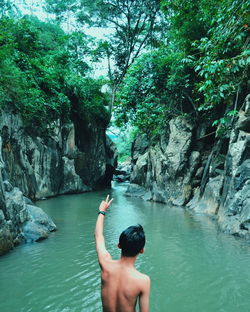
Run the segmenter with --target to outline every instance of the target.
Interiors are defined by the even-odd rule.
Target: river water
[[[58,231],[53,233],[48,239],[38,243],[19,246],[5,256],[0,257],[0,312],[7,312],[96,312],[101,311],[100,288],[100,273],[96,257],[93,233],[99,204],[109,191],[114,199],[110,211],[105,218],[105,228],[106,246],[114,258],[119,258],[119,251],[117,245],[120,232],[129,225],[140,223],[144,226],[147,241],[145,253],[138,257],[136,267],[151,276],[151,285],[150,312],[246,312],[250,311],[250,245],[245,242],[219,232],[215,223],[205,216],[194,216],[180,208],[172,208],[162,204],[142,201],[138,199],[123,196],[126,185],[115,185],[112,190],[74,195],[69,195],[38,202],[37,205],[41,207],[51,216],[58,227]]]

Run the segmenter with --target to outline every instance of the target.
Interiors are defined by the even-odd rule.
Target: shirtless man
[[[112,257],[106,249],[104,235],[103,237],[104,220],[106,212],[112,202],[107,195],[106,200],[101,202],[96,223],[95,234],[96,247],[99,264],[101,268],[101,294],[102,298],[103,312],[135,312],[137,299],[138,297],[139,299],[140,312],[149,312],[150,280],[148,276],[137,271],[134,266],[138,254],[144,252],[145,238],[144,232],[141,225],[133,226],[129,227],[121,233],[118,246],[121,250],[121,256],[119,260],[112,260]]]

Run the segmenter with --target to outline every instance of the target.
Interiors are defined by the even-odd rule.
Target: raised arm
[[[150,288],[150,278],[147,276],[145,276],[145,280],[143,284],[143,289],[140,295],[139,300],[140,312],[149,312],[149,306]]]
[[[105,201],[102,201],[99,207],[98,217],[97,218],[95,230],[95,235],[96,249],[98,257],[98,260],[101,267],[102,268],[105,261],[111,259],[110,255],[106,249],[105,245],[105,241],[103,233],[104,225],[104,220],[106,212],[110,205],[113,200],[114,199],[109,200],[109,195],[108,195]]]

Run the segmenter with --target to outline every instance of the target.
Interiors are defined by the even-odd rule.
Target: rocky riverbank
[[[144,135],[137,138],[132,147],[132,165],[131,184],[126,192],[127,196],[138,196],[146,199],[185,207],[195,212],[208,214],[216,218],[222,230],[234,235],[250,238],[250,94],[245,101],[229,135],[218,139],[208,126],[204,125],[198,126],[189,119],[181,117],[170,120],[169,127],[161,136],[159,140],[154,144]]]
[[[30,201],[63,194],[84,192],[93,190],[98,188],[110,186],[112,177],[116,166],[117,158],[114,144],[105,136],[105,126],[99,126],[94,122],[86,125],[76,121],[63,123],[59,120],[48,126],[48,134],[37,135],[37,131],[27,131],[19,114],[1,111],[0,116],[1,145],[0,150],[1,167],[0,172],[0,255],[19,243],[25,241],[37,241],[47,237],[49,232],[57,229],[52,220],[39,208]]]

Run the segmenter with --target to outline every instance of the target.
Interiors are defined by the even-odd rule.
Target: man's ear
[[[119,242],[117,246],[120,250],[121,248],[120,243]]]
[[[139,253],[143,254],[144,253],[144,249],[145,248],[141,249]]]

